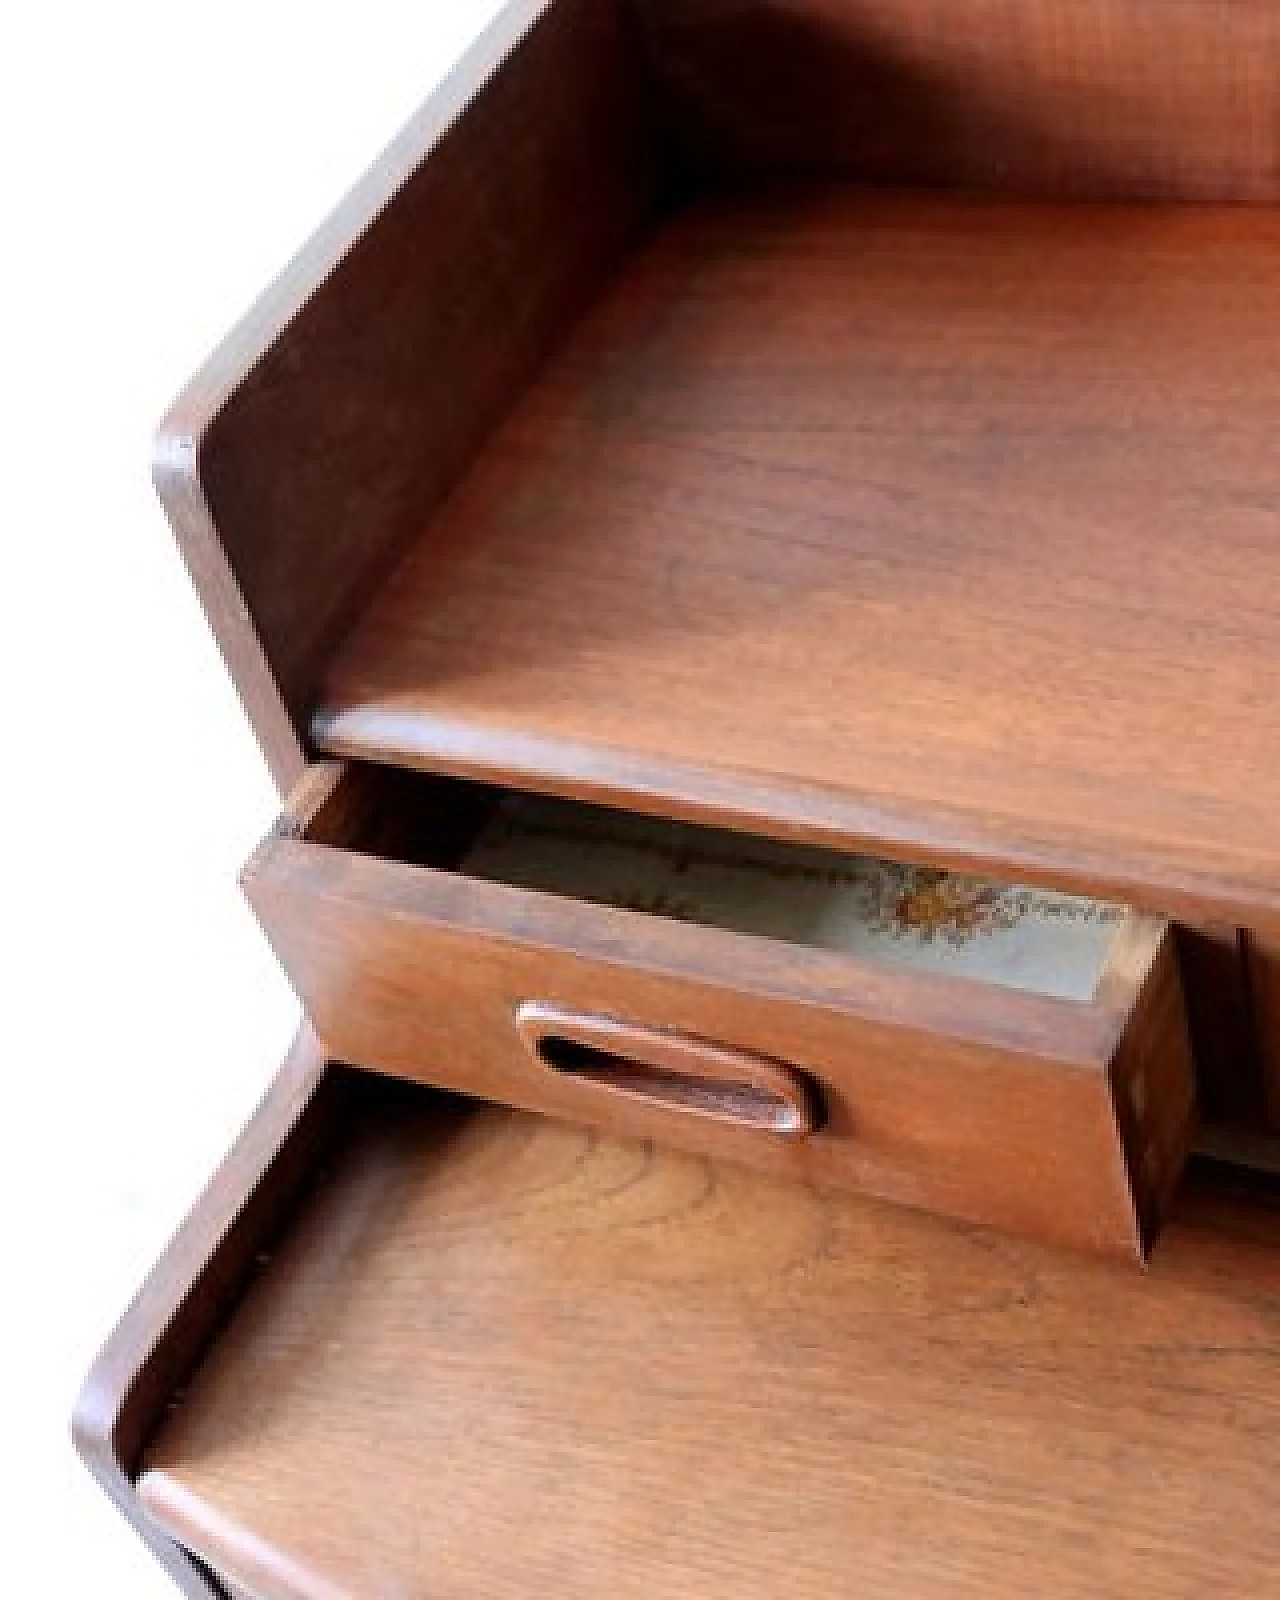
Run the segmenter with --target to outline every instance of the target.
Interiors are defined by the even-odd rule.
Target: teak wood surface
[[[402,1594],[760,1597],[818,1600],[853,1592],[902,1600],[1033,1594],[1045,1600],[1181,1600],[1274,1594],[1280,1554],[1274,1490],[1280,1473],[1280,1213],[1193,1186],[1145,1275],[634,1144],[594,1138],[521,1113],[468,1108],[374,1084],[368,1112],[254,1284],[150,1449],[139,1493],[160,1526],[262,1600]]]

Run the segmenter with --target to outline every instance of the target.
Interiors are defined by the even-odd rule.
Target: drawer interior
[[[318,843],[533,891],[837,953],[924,974],[954,977],[1082,1003],[1092,1002],[1130,928],[1144,920],[1114,902],[679,821],[467,781],[373,766],[349,766],[305,826],[305,837]]]

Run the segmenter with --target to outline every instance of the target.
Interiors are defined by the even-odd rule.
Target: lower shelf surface
[[[611,1142],[523,1114],[473,1107],[387,1085],[352,1133],[154,1442],[139,1491],[154,1518],[236,1584],[262,1596],[387,1595],[809,1597],[851,1594],[909,1600],[1035,1594],[1045,1600],[1275,1595],[1280,1564],[1280,1214],[1192,1190],[1146,1275],[639,1145]]]

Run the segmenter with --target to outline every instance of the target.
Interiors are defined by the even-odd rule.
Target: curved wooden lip
[[[691,1115],[789,1137],[802,1137],[817,1131],[821,1121],[819,1099],[813,1086],[801,1072],[783,1062],[698,1037],[535,1001],[519,1003],[515,1016],[516,1029],[531,1058],[538,1066],[580,1086],[585,1093],[637,1101],[674,1114]],[[556,1061],[552,1044],[581,1055],[580,1062]]]

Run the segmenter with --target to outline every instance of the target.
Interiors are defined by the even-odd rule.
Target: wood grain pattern
[[[1080,196],[1142,196],[1273,201],[1280,197],[1280,13],[1257,0],[1069,0],[751,0],[637,0],[678,164],[704,181],[801,174]]]
[[[436,1109],[395,1095],[363,1128],[253,1288],[151,1450],[139,1490],[158,1523],[265,1600],[342,1595],[612,1596],[816,1600],[851,1592],[893,1600],[959,1600],[1034,1593],[1041,1600],[1198,1600],[1206,1594],[1270,1596],[1280,1564],[1275,1488],[1280,1465],[1280,1213],[1195,1190],[1144,1276],[636,1145],[596,1139],[521,1114]]]
[[[871,843],[891,855],[980,863],[998,876],[1106,885],[1117,897],[1274,928],[1280,913],[1280,672],[1273,432],[1280,387],[1271,334],[1280,316],[1280,213],[1120,206],[1085,209],[868,195],[828,189],[703,205],[670,226],[578,330],[369,609],[329,672],[314,731],[329,751],[461,771],[764,831]]]
[[[1121,927],[1092,1003],[927,973],[838,952],[745,935],[377,857],[359,833],[339,844],[315,842],[289,822],[271,835],[244,870],[245,892],[331,1055],[357,1065],[819,1181],[856,1187],[912,1204],[1130,1258],[1148,1247],[1179,1161],[1192,1108],[1192,1066],[1171,940],[1159,919],[1135,917]],[[518,1009],[529,1002],[671,1032],[791,1065],[815,1087],[825,1110],[821,1130],[801,1140],[687,1115],[657,1103],[606,1097],[595,1086],[534,1064],[518,1034]],[[413,783],[396,773],[382,808],[342,796],[379,789],[375,769],[354,770],[305,787],[299,808],[331,840],[340,820],[375,813],[383,830],[396,804],[412,809]],[[1129,1083],[1145,1074],[1146,1093],[1128,1106]],[[441,786],[426,783],[427,805]]]
[[[638,63],[616,6],[605,0],[514,0],[374,168],[180,396],[160,428],[156,449],[156,483],[217,636],[281,788],[299,777],[319,666],[411,536],[451,487],[494,423],[636,235],[652,208],[656,176]]]
[[[156,1526],[141,1509],[134,1484],[143,1447],[255,1270],[256,1257],[271,1240],[351,1105],[357,1082],[340,1068],[328,1069],[310,1028],[304,1028],[258,1110],[111,1335],[86,1378],[73,1416],[73,1437],[80,1456],[113,1502],[189,1600],[224,1600],[222,1587],[200,1560]]]

